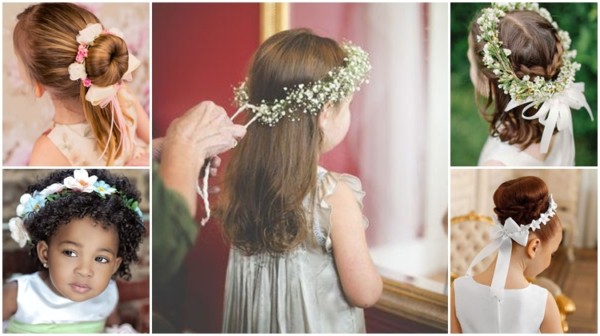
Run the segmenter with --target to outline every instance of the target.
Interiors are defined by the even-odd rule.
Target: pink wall
[[[205,4],[153,4],[153,89],[153,137],[163,136],[170,122],[189,108],[203,100],[212,100],[232,113],[232,87],[243,80],[248,60],[258,45],[259,27],[258,4]],[[223,296],[228,253],[228,248],[224,242],[218,224],[211,220],[202,231],[195,246],[188,255],[186,263],[188,275],[185,291],[185,319],[190,330],[197,332],[221,332]]]

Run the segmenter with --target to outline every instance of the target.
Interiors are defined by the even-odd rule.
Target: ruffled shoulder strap
[[[330,237],[331,233],[331,216],[332,206],[327,202],[327,198],[334,193],[340,181],[346,184],[352,192],[360,208],[363,209],[363,200],[365,193],[362,188],[361,181],[353,175],[330,172],[319,166],[318,177],[315,205],[315,222],[313,228],[314,233],[320,245],[324,247],[327,251],[331,251],[332,245]],[[363,221],[365,228],[368,227],[368,219],[363,215]]]

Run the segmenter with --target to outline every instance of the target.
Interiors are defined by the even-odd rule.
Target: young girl
[[[562,239],[562,225],[556,213],[557,206],[543,181],[537,177],[527,176],[502,183],[494,193],[495,212],[497,216],[496,226],[491,234],[492,242],[478,254],[472,262],[465,276],[456,279],[453,284],[451,300],[451,331],[470,333],[562,333],[560,314],[554,298],[546,289],[529,283],[528,278],[534,278],[550,265],[552,255],[558,248]],[[481,274],[471,275],[472,268],[485,258],[497,251],[499,255]]]
[[[575,74],[581,65],[573,61],[576,50],[569,50],[571,41],[567,32],[560,30],[548,12],[536,4],[526,3],[511,4],[495,4],[484,10],[473,24],[470,32],[468,57],[471,65],[471,78],[477,94],[488,98],[487,105],[480,110],[490,123],[490,134],[480,154],[479,165],[540,166],[574,166],[575,149],[570,109],[586,108],[593,121],[593,116],[583,93],[584,83],[574,83]],[[491,106],[491,114],[485,113]]]
[[[97,17],[87,10],[74,4],[62,3],[43,3],[29,7],[19,15],[13,36],[14,47],[20,64],[21,71],[33,87],[36,96],[41,97],[45,92],[49,93],[55,109],[52,127],[43,133],[34,144],[29,165],[147,165],[149,132],[148,116],[124,82],[132,80],[132,73],[140,64],[139,60],[130,54],[121,32],[101,25]]]
[[[365,325],[362,307],[373,306],[382,292],[382,281],[370,257],[365,237],[366,219],[361,212],[363,193],[360,181],[354,176],[330,172],[318,166],[320,155],[332,149],[344,139],[350,123],[350,102],[370,69],[367,54],[360,48],[351,44],[339,44],[331,39],[318,36],[305,29],[282,31],[264,42],[256,52],[251,62],[246,82],[236,90],[236,101],[249,112],[247,134],[234,151],[226,171],[221,216],[226,236],[232,245],[227,272],[223,332],[279,332],[292,333],[315,332],[365,332]]]
[[[11,219],[9,223],[12,238],[22,247],[29,246],[33,257],[39,268],[39,272],[19,277],[3,286],[3,320],[10,319],[7,332],[30,333],[98,333],[104,330],[106,321],[117,305],[118,295],[114,277],[130,278],[130,264],[138,260],[136,252],[145,231],[140,209],[137,204],[140,200],[139,193],[126,178],[115,176],[103,170],[66,170],[55,172],[29,187],[26,194],[21,196],[16,217]]]

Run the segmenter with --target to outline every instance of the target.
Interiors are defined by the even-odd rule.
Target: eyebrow
[[[80,243],[74,241],[68,240],[63,241],[59,242],[59,246],[65,244],[69,244],[74,245],[77,247],[82,247],[84,246]],[[99,251],[104,251],[113,255],[116,255],[114,251],[111,248],[103,247],[104,248],[100,248]]]

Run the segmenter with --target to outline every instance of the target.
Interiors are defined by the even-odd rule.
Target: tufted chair
[[[482,249],[486,246],[489,241],[489,232],[494,222],[491,217],[478,214],[473,211],[468,214],[451,218],[451,228],[450,232],[451,240],[451,281],[465,274],[471,262],[479,252]],[[545,277],[537,277],[529,280],[540,286],[545,288],[552,294],[556,301],[561,315],[561,322],[564,332],[568,332],[568,325],[565,317],[575,311],[575,303],[569,298],[563,294],[559,286],[551,280]],[[473,273],[481,273],[494,259],[497,254],[493,254],[474,267]]]

